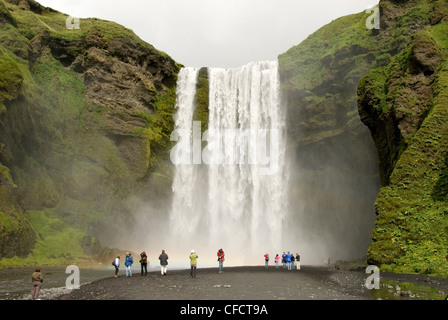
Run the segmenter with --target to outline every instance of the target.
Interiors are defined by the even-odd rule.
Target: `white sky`
[[[279,54],[298,44],[319,28],[335,19],[349,14],[362,12],[378,3],[378,0],[38,0],[39,3],[75,17],[84,18],[93,17],[116,22],[134,31],[140,38],[165,52],[178,62],[187,66],[198,67],[237,67],[253,61],[275,60]]]

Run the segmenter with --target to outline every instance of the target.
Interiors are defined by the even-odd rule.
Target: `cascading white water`
[[[196,172],[194,165],[179,163],[176,167],[175,175],[172,186],[174,195],[172,204],[171,215],[171,227],[177,237],[186,234],[190,234],[195,231],[200,217],[197,213],[195,197],[198,196],[195,186],[199,183],[196,178]],[[190,136],[192,133],[192,123],[194,108],[194,99],[196,91],[196,86],[198,70],[193,68],[184,68],[180,70],[177,83],[177,93],[176,104],[177,112],[175,115],[175,126],[176,130],[185,130]],[[190,157],[190,154],[186,154],[185,157]]]
[[[278,67],[278,61],[253,62],[242,67],[230,69],[208,68],[209,86],[209,113],[208,128],[202,137],[202,145],[197,142],[199,126],[193,122],[194,106],[198,68],[183,68],[178,75],[175,126],[177,134],[175,140],[184,142],[183,147],[190,146],[179,153],[179,147],[174,153],[184,161],[177,161],[173,185],[173,197],[170,218],[170,237],[175,237],[177,248],[185,252],[193,248],[213,256],[218,248],[224,248],[228,258],[233,256],[235,263],[250,263],[254,256],[259,260],[267,250],[272,253],[282,251],[282,241],[283,223],[287,213],[287,176],[285,162],[285,130],[284,111],[280,102]]]

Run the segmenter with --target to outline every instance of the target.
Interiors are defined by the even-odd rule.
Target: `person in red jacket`
[[[267,252],[264,256],[265,260],[265,268],[268,268],[269,259],[269,255]]]
[[[225,259],[224,257],[224,255],[225,257],[224,252],[222,248],[220,249],[219,249],[217,253],[219,265],[219,273],[223,273],[223,263]]]

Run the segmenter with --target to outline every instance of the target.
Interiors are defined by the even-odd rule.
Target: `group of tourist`
[[[191,250],[189,257],[190,261],[190,275],[192,278],[196,278],[197,260],[199,257],[195,251],[196,250]],[[168,262],[169,257],[163,249],[158,258],[160,262],[161,270],[161,275],[166,275]],[[131,267],[134,261],[131,252],[126,252],[125,262],[126,272],[126,277],[132,277],[132,272]],[[147,276],[147,271],[148,257],[145,251],[140,254],[141,274],[143,276]],[[217,255],[219,267],[219,273],[223,273],[223,264],[225,260],[225,255],[222,248],[218,250]],[[118,277],[118,273],[120,265],[121,256],[117,255],[112,264],[115,268],[115,277]]]
[[[297,252],[295,256],[288,251],[286,254],[284,251],[281,257],[283,265],[283,268],[290,270],[296,268],[300,271],[300,256]],[[40,268],[38,266],[32,276],[33,286],[32,299],[38,299],[39,293],[43,280]],[[191,250],[189,257],[191,270],[190,273],[190,277],[196,278],[197,261],[199,257],[195,251],[196,250]],[[161,273],[164,277],[167,274],[168,256],[164,249],[162,251],[158,258],[160,262],[161,269]],[[126,277],[132,277],[132,271],[131,267],[134,262],[132,254],[130,252],[126,252],[124,264],[126,268]],[[140,253],[141,275],[146,277],[147,273],[148,256],[145,251]],[[218,271],[219,273],[223,273],[223,266],[225,259],[225,254],[222,248],[217,251]],[[115,273],[114,277],[118,277],[119,268],[120,268],[121,255],[117,255],[112,264],[115,268]],[[264,256],[265,260],[265,267],[268,268],[269,264],[269,255],[267,252]],[[278,269],[280,261],[280,256],[276,253],[275,260],[275,265]]]
[[[289,250],[288,252],[283,252],[281,257],[277,253],[274,260],[276,268],[279,268],[280,258],[284,269],[292,270],[295,269],[300,270],[300,255],[297,253],[292,255]],[[196,278],[197,261],[198,257],[195,250],[191,250],[190,257],[189,255],[191,269],[190,274],[191,278]],[[160,253],[159,258],[161,269],[161,274],[166,276],[167,267],[169,258],[165,250]],[[126,252],[125,264],[126,268],[126,277],[132,277],[132,272],[131,267],[133,263],[132,253]],[[147,268],[148,258],[146,253],[144,250],[140,255],[141,275],[147,275]],[[223,273],[223,266],[225,259],[225,254],[222,248],[217,251],[218,271],[219,273]],[[112,263],[115,268],[115,277],[118,277],[118,273],[119,269],[121,256],[119,254]],[[270,258],[268,253],[264,254],[265,263],[265,267],[268,268]]]
[[[295,256],[288,251],[289,252],[283,252],[282,256],[280,257],[277,253],[274,259],[276,268],[279,268],[280,258],[284,269],[292,270],[296,268],[298,270],[300,270],[300,255],[296,252]],[[265,262],[265,268],[268,268],[269,264],[269,255],[267,252],[264,256]]]
[[[124,263],[126,268],[126,277],[132,277],[132,271],[131,267],[134,262],[131,252],[126,252],[125,261]],[[159,256],[161,268],[161,274],[166,275],[167,268],[168,262],[168,256],[164,249]],[[146,276],[147,272],[148,256],[144,250],[140,255],[141,273],[142,276]],[[119,268],[120,268],[121,255],[117,255],[115,259],[113,260],[112,264],[115,268],[115,273],[114,277],[118,277]],[[192,254],[193,252],[195,250],[192,250]]]

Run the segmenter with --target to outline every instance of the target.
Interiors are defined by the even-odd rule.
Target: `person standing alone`
[[[147,274],[147,255],[145,251],[144,251],[140,254],[141,272],[142,277],[143,275],[146,276]]]
[[[118,273],[120,265],[120,261],[121,257],[122,256],[118,255],[117,256],[114,260],[112,264],[115,268],[115,273],[114,277],[116,278],[118,277]]]
[[[225,255],[223,249],[221,249],[223,248],[219,249],[217,253],[219,265],[219,273],[223,273],[223,263],[225,259],[224,257]]]
[[[166,250],[162,250],[162,252],[159,257],[161,268],[161,273],[162,275],[166,275],[167,268],[168,262],[168,256],[165,251]]]
[[[191,253],[189,257],[190,258],[190,262],[191,268],[190,275],[192,278],[196,278],[196,277],[197,262],[198,256],[195,252],[195,250],[191,250]]]
[[[32,299],[34,300],[38,299],[38,298],[43,280],[40,267],[37,267],[32,275],[33,288],[32,293]]]

